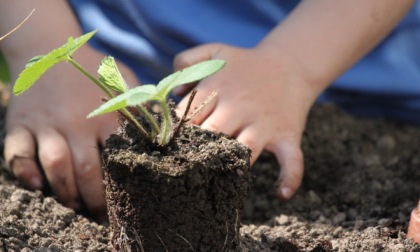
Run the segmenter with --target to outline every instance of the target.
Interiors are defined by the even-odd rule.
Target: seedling
[[[70,37],[67,43],[45,55],[37,56],[31,59],[21,73],[15,84],[13,91],[14,95],[19,95],[28,89],[49,69],[59,62],[66,61],[75,67],[95,84],[104,91],[107,96],[106,102],[89,114],[87,118],[115,111],[118,111],[134,125],[139,131],[142,134],[151,141],[155,141],[161,145],[165,145],[169,143],[174,126],[167,100],[169,93],[177,86],[198,81],[215,73],[221,69],[226,63],[222,60],[210,60],[201,62],[176,72],[162,79],[157,85],[151,84],[143,85],[135,88],[129,89],[120,73],[113,57],[108,56],[103,59],[98,70],[98,79],[89,73],[79,64],[72,57],[73,53],[90,39],[97,31],[93,31],[74,39]],[[134,116],[126,107],[137,107],[140,112],[145,116],[151,126],[150,133],[136,120]],[[159,125],[153,116],[144,105],[150,101],[157,101],[161,108],[161,124]]]

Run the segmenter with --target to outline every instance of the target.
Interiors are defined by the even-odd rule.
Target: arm
[[[287,19],[269,34],[259,46],[261,50],[271,53],[275,51],[288,52],[289,57],[293,58],[302,70],[308,82],[316,89],[318,94],[327,86],[337,78],[372,49],[394,28],[412,6],[414,2],[413,0],[405,0],[397,3],[391,0],[377,0],[365,1],[361,0],[349,1],[331,1],[327,0],[313,1],[306,1],[302,2],[290,15]]]
[[[174,63],[177,69],[205,59],[218,58],[227,60],[227,66],[217,75],[201,82],[197,86],[196,103],[200,101],[213,90],[218,90],[217,100],[203,113],[196,118],[194,123],[199,124],[204,128],[224,132],[235,137],[241,142],[251,147],[253,152],[252,163],[264,148],[275,154],[281,167],[278,183],[277,195],[281,199],[288,199],[295,193],[301,182],[303,174],[303,157],[300,145],[308,111],[320,93],[344,72],[382,40],[396,25],[413,4],[413,0],[395,3],[391,0],[342,0],[338,1],[322,0],[312,1],[308,0],[303,2],[257,46],[251,49],[244,49],[218,44],[205,45],[184,52],[177,56]],[[185,87],[177,90],[177,94],[186,93],[189,89]],[[179,107],[180,112],[184,110],[186,103],[184,98]]]

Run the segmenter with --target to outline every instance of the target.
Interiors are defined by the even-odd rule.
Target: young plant
[[[98,70],[98,78],[96,78],[88,72],[72,58],[73,53],[90,39],[97,31],[93,31],[74,39],[70,37],[67,43],[45,55],[37,56],[31,59],[21,73],[14,86],[13,93],[18,95],[24,92],[32,86],[45,72],[56,64],[63,61],[67,61],[75,67],[108,95],[107,101],[98,108],[89,114],[87,118],[115,111],[118,111],[138,129],[138,131],[151,141],[157,141],[158,144],[165,145],[169,143],[174,126],[167,100],[169,93],[177,86],[198,81],[213,74],[221,69],[226,63],[222,60],[210,60],[201,62],[176,72],[162,79],[157,85],[151,84],[144,85],[131,89],[129,89],[120,73],[113,57],[108,56],[103,59]],[[155,119],[149,112],[144,105],[150,101],[157,101],[161,107],[161,125],[158,125]],[[137,107],[147,120],[151,127],[151,132],[147,132],[144,126],[139,123],[126,107]]]

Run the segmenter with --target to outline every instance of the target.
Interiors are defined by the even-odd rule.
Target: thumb
[[[175,56],[173,64],[174,66],[174,70],[176,71],[184,68],[199,62],[207,60],[214,59],[223,46],[222,44],[212,43],[214,44],[207,44],[191,48],[192,49],[185,50]]]
[[[281,168],[277,183],[277,197],[281,200],[287,200],[291,198],[295,193],[299,187],[301,183],[303,176],[304,168],[303,159],[303,155],[302,151],[300,147],[300,139],[292,138],[290,139],[283,139],[276,142],[267,148],[270,152],[274,153],[281,167]]]
[[[220,50],[222,46],[221,44],[205,44],[207,45],[198,46],[184,51],[175,56],[173,63],[174,71],[177,71],[197,63],[207,60],[214,59]],[[195,85],[183,85],[176,87],[173,91],[173,95],[180,96],[184,95],[192,89]]]

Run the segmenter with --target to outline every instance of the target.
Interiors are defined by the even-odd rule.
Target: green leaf
[[[73,39],[69,37],[68,43],[52,51],[44,56],[39,56],[32,58],[25,69],[21,73],[14,86],[13,91],[14,95],[18,95],[22,93],[32,86],[47,70],[59,62],[65,60],[67,56],[67,53],[71,47]]]
[[[45,55],[39,55],[37,56],[36,56],[30,59],[26,65],[25,64],[25,68],[28,68],[29,67],[36,62],[45,57]]]
[[[28,89],[50,68],[56,64],[60,62],[68,59],[76,50],[90,39],[97,31],[93,31],[74,39],[71,36],[66,44],[52,51],[47,54],[34,57],[28,62],[25,68],[21,73],[14,86],[13,91],[14,95],[19,95]]]
[[[200,80],[213,74],[220,70],[225,64],[225,60],[208,60],[193,65],[178,71],[168,76],[159,82],[157,86],[158,92],[161,97],[166,99],[166,98],[174,87],[181,85],[194,82]]]
[[[99,115],[115,111],[124,108],[128,106],[132,106],[139,105],[151,99],[156,94],[157,90],[155,85],[149,84],[147,85],[143,85],[132,89],[111,99],[92,112],[86,117],[90,118]]]
[[[94,31],[87,33],[81,36],[74,39],[71,46],[70,50],[66,53],[70,56],[79,48],[89,40],[97,31],[98,30],[94,30]]]
[[[6,61],[1,51],[0,52],[0,85],[2,84],[9,83],[10,81],[10,70]]]
[[[119,70],[113,57],[109,56],[106,56],[102,61],[98,70],[99,80],[109,88],[112,90],[122,93],[127,92],[128,88]]]

